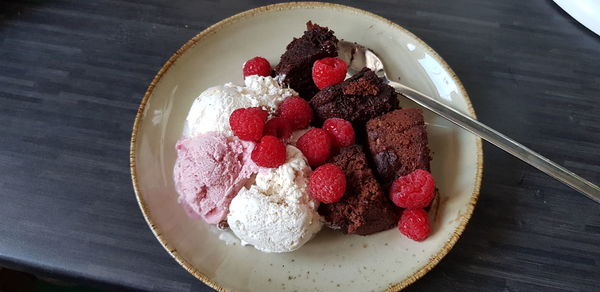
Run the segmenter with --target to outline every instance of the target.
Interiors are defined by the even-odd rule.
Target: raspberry
[[[390,188],[390,198],[397,206],[410,209],[417,208],[424,208],[430,204],[434,196],[435,185],[433,177],[427,170],[418,169],[407,175],[400,177],[394,180]]]
[[[408,209],[404,210],[398,223],[398,228],[401,233],[413,240],[418,241],[422,241],[428,237],[431,233],[431,229],[429,225],[428,215],[426,211],[422,209]]]
[[[273,136],[265,136],[260,139],[260,141],[255,147],[251,154],[251,159],[259,166],[271,168],[276,168],[285,163],[287,157],[286,152],[286,146],[277,138]]]
[[[243,76],[244,78],[251,75],[269,76],[271,73],[271,67],[269,63],[265,58],[259,57],[254,57],[244,63],[243,68]]]
[[[307,159],[310,166],[316,167],[326,162],[329,158],[331,154],[332,143],[330,138],[326,131],[321,129],[315,128],[310,130],[300,137],[296,143],[296,147],[304,154]]]
[[[337,118],[328,118],[323,124],[322,128],[329,133],[332,139],[333,144],[337,147],[344,147],[352,145],[355,143],[355,133],[351,123],[343,119]]]
[[[279,108],[280,116],[289,120],[291,124],[293,130],[303,129],[307,127],[313,118],[313,111],[308,102],[300,97],[295,96],[285,99]]]
[[[251,108],[246,108],[246,110],[247,114],[252,115],[254,115],[260,117],[261,120],[266,121],[269,115],[267,111],[260,107],[249,107]]]
[[[264,135],[275,136],[283,141],[287,141],[291,136],[292,132],[292,128],[290,122],[286,118],[278,117],[274,117],[268,121],[265,125],[263,132]]]
[[[315,84],[319,89],[342,82],[345,78],[347,70],[347,66],[344,61],[338,58],[333,58],[329,57],[318,60],[313,64],[312,71],[312,78]]]
[[[339,201],[346,191],[346,178],[344,172],[337,166],[331,163],[327,163],[319,167],[311,174],[308,187],[312,198],[323,203],[333,203]]]
[[[258,141],[261,139],[266,120],[268,116],[268,112],[258,107],[253,108],[243,108],[235,110],[231,115],[229,119],[230,126],[235,136],[236,136],[243,140],[252,141]]]

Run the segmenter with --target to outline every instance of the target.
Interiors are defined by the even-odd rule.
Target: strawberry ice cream
[[[217,224],[226,219],[230,202],[237,193],[259,168],[251,159],[250,155],[254,147],[254,143],[240,140],[235,137],[230,137],[214,132],[208,132],[192,138],[183,138],[176,143],[177,157],[174,169],[174,180],[176,189],[179,194],[179,201],[192,216],[198,216],[204,219],[208,224]]]

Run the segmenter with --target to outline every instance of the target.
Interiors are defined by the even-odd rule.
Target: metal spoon
[[[418,91],[399,83],[389,80],[386,74],[383,63],[376,54],[369,49],[361,45],[345,41],[338,41],[338,56],[348,64],[348,74],[352,75],[366,67],[372,70],[399,93],[427,109],[441,116],[487,141],[560,181],[585,195],[600,204],[600,188],[590,182],[519,143],[472,118]]]

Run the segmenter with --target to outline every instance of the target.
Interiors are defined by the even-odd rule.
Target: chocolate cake
[[[340,167],[345,173],[347,181],[347,187],[346,192],[339,202],[328,204],[321,204],[318,211],[324,218],[327,225],[334,229],[340,229],[343,233],[352,234],[367,235],[395,227],[399,219],[401,209],[395,206],[387,196],[375,178],[372,171],[367,164],[366,156],[360,146],[355,145],[341,149],[338,155],[334,156],[331,162]]]
[[[384,185],[393,181],[396,177],[406,175],[417,169],[422,169],[430,171],[430,151],[428,145],[428,140],[423,117],[421,110],[416,108],[406,108],[397,110],[372,119],[367,122],[366,128],[369,148],[380,180]]]
[[[320,59],[328,57],[337,57],[337,47],[338,39],[334,36],[334,32],[330,30],[326,27],[322,27],[309,21],[307,24],[307,29],[302,37],[294,39],[286,48],[286,52],[281,56],[279,64],[275,68],[275,72],[278,76],[282,76],[282,81],[300,94],[300,96],[308,100],[319,90],[314,83],[312,79],[312,67],[314,62]]]
[[[399,108],[397,94],[393,88],[382,81],[374,72],[367,68],[364,68],[353,76],[346,80],[338,84],[326,87],[317,93],[310,101],[316,116],[318,125],[328,118],[341,118],[350,121],[355,127],[355,129],[361,129],[368,120],[393,110]]]

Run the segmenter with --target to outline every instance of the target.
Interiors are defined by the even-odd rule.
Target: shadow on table
[[[50,1],[38,0],[31,0],[27,1],[23,0],[0,0],[0,28],[2,28],[10,19],[17,18],[28,9],[48,3]]]
[[[59,292],[57,291],[66,292],[100,292],[101,290],[69,284],[51,279],[45,279],[39,278],[27,273],[11,270],[4,268],[0,268],[0,291],[5,292]]]

